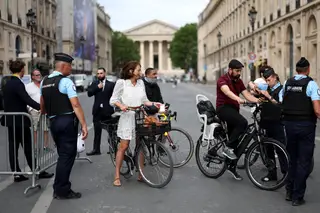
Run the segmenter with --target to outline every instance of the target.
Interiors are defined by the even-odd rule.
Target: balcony
[[[18,17],[18,25],[21,26],[22,26],[22,21],[20,17]]]
[[[7,16],[8,20],[8,22],[12,23],[12,15],[10,14],[8,14],[8,18]]]

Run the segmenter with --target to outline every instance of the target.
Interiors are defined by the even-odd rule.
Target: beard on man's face
[[[239,74],[235,74],[233,73],[232,75],[233,79],[238,80],[239,79],[241,75]]]
[[[101,82],[102,81],[105,79],[105,76],[98,76],[98,78]]]

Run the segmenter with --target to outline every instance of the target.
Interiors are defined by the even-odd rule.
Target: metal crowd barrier
[[[25,175],[31,177],[31,185],[25,189],[24,194],[27,194],[29,190],[37,188],[40,189],[41,185],[37,181],[37,176],[42,172],[52,167],[57,163],[58,155],[54,141],[50,133],[50,123],[48,119],[44,114],[40,116],[36,132],[35,129],[33,119],[31,115],[27,113],[9,113],[0,112],[0,117],[2,117],[2,126],[0,129],[1,136],[5,131],[5,141],[2,141],[3,137],[0,138],[1,144],[5,145],[5,149],[0,147],[0,169],[0,175]],[[86,157],[80,157],[79,152],[75,160],[86,160],[92,163],[90,159]],[[34,160],[28,163],[27,156]],[[26,126],[26,122],[30,122],[30,127]],[[24,149],[18,151],[21,144]],[[11,124],[11,128],[6,127],[8,123]],[[10,168],[10,156],[12,161]],[[18,166],[21,166],[21,172],[18,167]],[[25,137],[21,137],[21,135],[25,135]],[[8,151],[11,149],[11,153]],[[20,163],[22,158],[22,164]]]

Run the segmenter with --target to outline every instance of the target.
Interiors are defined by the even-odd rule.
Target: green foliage
[[[140,61],[140,58],[139,49],[132,39],[130,39],[122,33],[117,31],[114,31],[112,37],[112,57],[113,71],[119,71],[126,62],[134,60],[136,61]]]
[[[187,24],[179,29],[175,34],[170,46],[170,55],[172,62],[175,67],[179,67],[183,69],[188,70],[188,68],[193,68],[195,71],[197,67],[197,24],[195,23],[189,23],[191,24]]]

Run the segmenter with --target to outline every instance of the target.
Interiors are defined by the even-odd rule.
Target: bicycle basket
[[[169,121],[159,121],[156,116],[149,115],[148,116],[144,110],[141,110],[137,112],[136,111],[135,116],[136,134],[140,136],[150,136],[162,134],[171,130],[171,122]]]

